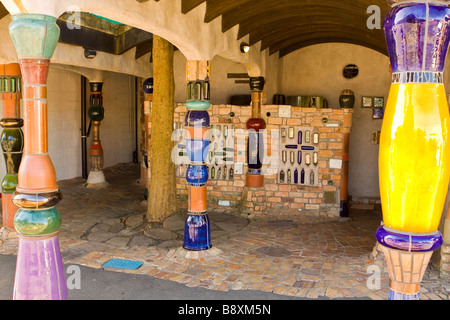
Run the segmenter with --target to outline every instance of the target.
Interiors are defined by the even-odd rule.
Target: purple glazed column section
[[[53,237],[36,240],[27,240],[19,237],[19,247],[16,265],[16,268],[22,272],[17,272],[14,285],[14,300],[31,300],[35,299],[46,300],[67,300],[67,290],[65,282],[65,275],[60,273],[64,270],[61,258],[58,237]],[[44,264],[48,268],[41,268]]]

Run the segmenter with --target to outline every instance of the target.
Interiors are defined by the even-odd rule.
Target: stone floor
[[[248,220],[234,215],[232,211],[208,213],[211,223],[212,248],[206,251],[192,252],[181,248],[185,216],[181,213],[170,217],[158,228],[146,228],[143,218],[146,210],[143,199],[144,187],[138,183],[139,169],[138,164],[121,164],[104,170],[109,185],[103,189],[85,188],[83,179],[77,178],[58,182],[64,198],[57,206],[62,216],[62,224],[59,238],[64,264],[78,264],[101,269],[103,264],[112,258],[137,260],[144,263],[138,270],[110,269],[119,272],[138,273],[185,284],[190,287],[203,287],[215,290],[228,290],[251,289],[305,298],[364,298],[380,300],[386,299],[388,294],[388,279],[384,256],[375,249],[375,232],[381,221],[380,208],[351,208],[350,218],[327,218],[315,216],[277,217],[276,212],[269,218]],[[421,286],[421,300],[448,300],[450,291],[450,281],[446,278],[441,278],[435,263],[430,263]],[[0,254],[15,254],[17,250],[17,237],[14,232],[1,228]]]

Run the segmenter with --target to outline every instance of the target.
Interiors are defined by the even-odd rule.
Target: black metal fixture
[[[90,59],[94,59],[92,58],[96,57],[96,51],[94,50],[89,49],[85,48],[84,50],[84,54],[85,58]]]
[[[243,53],[247,53],[249,51],[250,47],[248,43],[242,42],[240,45],[240,51]]]

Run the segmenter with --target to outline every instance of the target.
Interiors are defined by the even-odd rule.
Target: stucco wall
[[[372,110],[368,108],[361,108],[361,96],[382,96],[386,100],[389,92],[390,82],[389,61],[388,57],[370,49],[350,44],[329,43],[307,47],[292,53],[280,59],[280,73],[281,93],[287,96],[292,95],[314,95],[326,97],[330,107],[339,107],[339,93],[344,89],[351,89],[355,94],[356,99],[353,116],[353,124],[350,137],[349,172],[349,193],[353,198],[362,197],[379,197],[378,174],[378,154],[379,144],[371,144],[371,130],[377,131],[381,130],[382,120],[372,119]],[[359,73],[357,77],[349,80],[343,77],[342,70],[349,63],[356,64],[359,68]]]
[[[251,91],[248,83],[241,84],[236,84],[234,79],[226,77],[228,73],[248,73],[247,69],[244,65],[216,55],[211,62],[211,78],[210,83],[211,87],[210,92],[212,104],[229,104],[232,95],[251,95]],[[175,100],[176,103],[184,103],[186,100],[186,59],[180,51],[175,51],[174,56]],[[264,95],[271,98],[266,102],[271,104],[272,97],[276,90],[278,68],[277,67],[277,56],[266,60],[266,64],[264,67],[264,74],[266,81]],[[263,96],[263,103],[265,102]]]
[[[81,159],[81,140],[80,136],[81,120],[81,97],[80,92],[81,82],[79,74],[51,67],[48,78],[48,127],[49,153],[55,168],[58,181],[59,180],[82,176]],[[104,82],[104,97],[105,117],[100,128],[100,134],[105,156],[104,162],[105,168],[121,162],[129,162],[133,160],[132,154],[134,150],[134,77],[113,73],[109,73]],[[5,175],[5,165],[3,159],[0,163],[0,178]],[[4,111],[0,106],[0,115]],[[91,143],[88,139],[88,148]]]

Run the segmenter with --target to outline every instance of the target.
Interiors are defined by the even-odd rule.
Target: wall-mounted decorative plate
[[[363,96],[362,99],[362,107],[366,108],[370,108],[373,107],[373,97]]]
[[[374,97],[373,100],[373,107],[376,108],[383,108],[384,106],[384,97]]]

